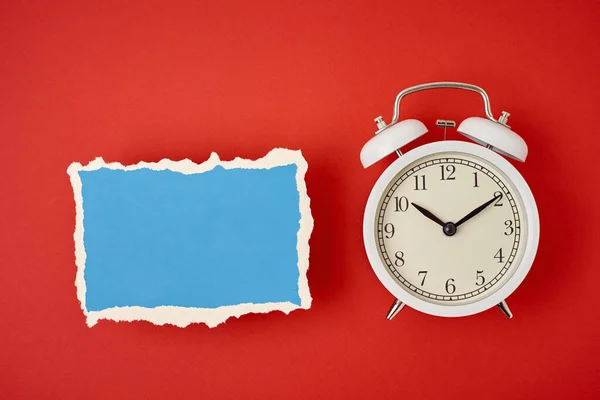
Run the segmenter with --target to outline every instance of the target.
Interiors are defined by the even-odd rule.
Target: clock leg
[[[401,300],[396,299],[392,305],[388,313],[386,319],[391,320],[401,311],[405,304],[400,301]]]
[[[508,306],[505,300],[504,300],[497,305],[507,318],[512,319],[513,315]]]

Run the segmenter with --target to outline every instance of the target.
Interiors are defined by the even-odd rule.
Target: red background
[[[462,398],[598,398],[600,394],[600,308],[598,301],[599,170],[594,160],[600,151],[598,129],[599,3],[591,1],[534,2],[421,1],[376,3],[364,1],[300,2],[130,2],[114,1],[58,2],[4,1],[0,4],[0,116],[2,179],[0,257],[0,398]],[[309,163],[307,182],[315,224],[311,245],[309,280],[314,301],[311,310],[246,316],[212,329],[200,324],[183,329],[149,324],[102,322],[88,329],[76,298],[73,232],[75,220],[74,200],[66,169],[73,160],[86,163],[97,156],[124,163],[188,158],[201,163],[215,150],[224,159],[261,157],[274,147],[301,148]],[[391,158],[363,171],[358,152],[375,131],[374,117],[381,114],[390,121],[394,96],[406,86],[437,80],[456,80],[482,85],[490,95],[495,116],[505,109],[512,113],[509,124],[527,140],[530,158],[518,166],[537,198],[542,226],[538,256],[528,277],[508,301],[516,317],[510,322],[496,309],[469,318],[449,319],[431,317],[406,308],[392,323],[383,318],[393,299],[373,274],[363,250],[361,218],[370,189]],[[440,140],[442,132],[433,126],[436,118],[461,120],[470,115],[484,115],[481,100],[476,94],[444,90],[410,96],[403,105],[403,116],[422,119],[432,130],[420,143]]]

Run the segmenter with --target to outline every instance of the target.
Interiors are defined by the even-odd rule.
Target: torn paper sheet
[[[196,164],[189,160],[173,161],[164,159],[159,162],[124,166],[118,163],[105,163],[100,157],[85,166],[74,162],[68,169],[76,204],[75,251],[77,268],[76,281],[77,295],[90,327],[102,319],[121,321],[146,320],[158,325],[169,324],[184,327],[192,323],[205,323],[212,328],[230,318],[249,313],[284,312],[310,308],[311,300],[307,277],[310,238],[313,222],[305,181],[307,163],[299,150],[275,149],[259,160],[236,159],[222,162],[214,152],[205,163]]]

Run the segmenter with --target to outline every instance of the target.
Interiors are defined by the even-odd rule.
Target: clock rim
[[[378,278],[387,290],[399,300],[414,309],[432,315],[447,317],[456,317],[472,315],[486,310],[495,306],[511,295],[522,282],[532,266],[536,254],[539,241],[539,216],[536,203],[532,192],[525,180],[515,167],[503,157],[489,149],[476,144],[460,141],[444,141],[431,143],[418,147],[404,154],[395,161],[381,174],[370,193],[365,210],[363,222],[363,237],[366,253],[372,268]],[[404,289],[394,280],[388,272],[378,253],[375,235],[375,220],[377,212],[377,206],[388,185],[398,172],[419,159],[427,156],[446,152],[461,152],[481,158],[491,164],[505,174],[507,178],[511,181],[521,198],[528,226],[528,234],[523,255],[514,272],[503,285],[490,295],[481,299],[468,304],[456,305],[433,304],[417,297]]]

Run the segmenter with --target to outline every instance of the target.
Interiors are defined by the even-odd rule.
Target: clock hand
[[[459,226],[473,217],[478,214],[495,201],[497,201],[499,197],[503,196],[500,194],[499,196],[495,196],[490,200],[476,208],[469,213],[464,217],[454,224],[457,228]]]
[[[446,224],[432,213],[426,209],[412,202],[411,203],[418,211],[431,220],[435,222],[441,226],[444,227]]]

